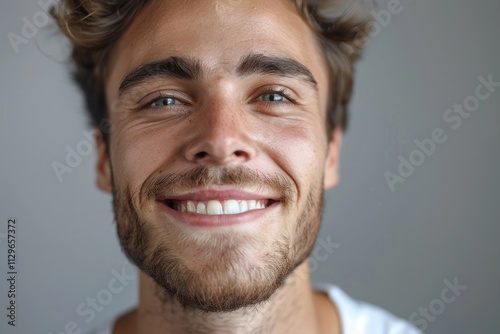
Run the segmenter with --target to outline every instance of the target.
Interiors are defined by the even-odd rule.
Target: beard
[[[113,204],[120,244],[127,257],[145,273],[153,279],[160,288],[158,297],[165,303],[177,300],[184,309],[200,310],[210,312],[229,312],[266,301],[283,285],[294,270],[308,258],[314,246],[321,222],[324,194],[321,177],[310,189],[304,209],[295,215],[296,219],[287,222],[285,216],[279,221],[265,223],[258,233],[241,231],[221,232],[216,229],[207,233],[196,233],[182,228],[175,224],[150,218],[140,217],[134,203],[133,192],[113,181]],[[219,169],[213,169],[203,166],[187,172],[150,177],[143,185],[138,194],[138,207],[147,207],[166,191],[173,193],[217,185],[232,185],[238,187],[265,187],[273,189],[280,196],[281,214],[298,205],[292,202],[295,192],[291,182],[278,175],[265,175],[242,166]],[[288,222],[291,229],[287,231]]]

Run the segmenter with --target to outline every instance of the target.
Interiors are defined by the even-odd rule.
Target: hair
[[[106,142],[109,134],[106,128],[107,117],[104,84],[105,72],[110,53],[118,40],[141,9],[149,0],[60,0],[59,4],[51,8],[51,13],[64,35],[69,38],[72,45],[72,60],[75,66],[73,78],[84,94],[86,106],[91,118],[92,124],[100,129]],[[330,88],[326,123],[327,135],[338,127],[345,131],[348,123],[348,113],[347,109],[353,90],[354,63],[359,59],[368,39],[368,30],[373,18],[371,11],[373,4],[362,0],[290,0],[294,4],[304,20],[315,33],[329,68]]]

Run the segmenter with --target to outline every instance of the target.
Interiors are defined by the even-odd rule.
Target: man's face
[[[274,1],[190,1],[150,1],[131,24],[116,46],[109,62],[106,90],[112,129],[108,157],[103,143],[99,143],[98,184],[101,189],[112,191],[119,238],[126,254],[146,273],[186,307],[215,311],[229,311],[268,299],[291,272],[307,258],[313,246],[320,225],[324,187],[335,184],[340,134],[336,133],[334,142],[325,134],[328,81],[327,68],[313,33],[288,0]]]

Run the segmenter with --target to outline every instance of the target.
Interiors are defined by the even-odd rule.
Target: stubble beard
[[[318,179],[310,190],[305,207],[291,226],[296,230],[290,235],[285,228],[285,222],[272,222],[281,224],[279,235],[274,236],[272,242],[262,236],[243,234],[229,235],[225,234],[195,235],[168,223],[157,224],[139,217],[131,192],[125,187],[121,187],[113,181],[113,204],[120,244],[126,256],[144,272],[153,279],[160,288],[158,297],[165,303],[176,301],[185,309],[213,312],[228,312],[251,306],[266,301],[285,283],[286,279],[311,254],[320,226],[323,206],[324,192]],[[200,183],[209,184],[248,183],[250,179],[255,184],[256,177],[271,184],[268,176],[264,178],[245,169],[235,172],[231,169],[225,169],[220,173],[213,174],[208,168],[200,168],[195,171],[155,179],[146,185],[145,194],[152,189],[158,190],[163,185],[171,187],[174,181],[194,186]],[[275,187],[291,187],[282,180],[274,183]],[[283,205],[297,205],[288,198],[283,197]]]

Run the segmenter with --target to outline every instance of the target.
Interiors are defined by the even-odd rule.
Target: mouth
[[[165,216],[174,221],[193,226],[201,227],[244,226],[249,226],[248,223],[253,226],[259,226],[258,222],[270,221],[271,217],[275,216],[280,207],[281,202],[279,197],[274,197],[273,193],[267,195],[231,189],[222,190],[220,189],[204,189],[182,194],[171,194],[157,200],[160,210]]]
[[[234,215],[244,213],[250,211],[262,210],[276,203],[278,201],[271,199],[253,199],[249,200],[243,199],[225,199],[223,200],[213,199],[201,201],[189,200],[183,200],[167,199],[162,201],[167,206],[176,211],[195,213],[201,215]]]

